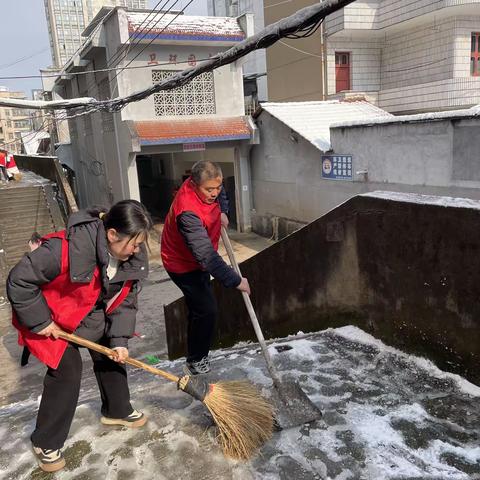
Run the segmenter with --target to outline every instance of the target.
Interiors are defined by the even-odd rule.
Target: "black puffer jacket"
[[[110,347],[126,347],[129,339],[134,333],[137,309],[138,282],[148,276],[148,257],[144,246],[127,261],[121,263],[115,277],[108,281],[107,270],[109,258],[105,231],[102,221],[84,211],[70,215],[67,227],[67,238],[69,242],[69,271],[71,281],[75,283],[90,283],[96,264],[100,267],[102,283],[102,292],[96,305],[80,324],[75,333],[94,342],[104,336],[108,337]],[[60,274],[61,266],[61,239],[47,239],[37,250],[25,255],[11,271],[7,281],[7,294],[20,324],[34,332],[40,331],[51,323],[50,310],[39,286],[50,282]],[[125,280],[135,281],[131,291],[122,303],[110,314],[105,314],[105,305],[122,287]]]

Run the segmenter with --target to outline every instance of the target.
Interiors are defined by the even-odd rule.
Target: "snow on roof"
[[[241,28],[236,18],[232,17],[220,17],[196,16],[165,14],[160,12],[147,19],[150,12],[127,11],[127,15],[129,26],[129,34],[135,34],[140,30],[147,30],[139,37],[148,39],[152,38],[182,40],[188,39],[193,40],[236,41],[242,41],[246,37],[245,33]]]
[[[387,200],[428,205],[432,205],[444,207],[467,208],[480,210],[480,200],[478,200],[467,198],[443,196],[423,195],[425,194],[408,193],[389,191],[375,191],[359,195],[361,196],[377,198]]]
[[[334,123],[330,126],[333,128],[350,127],[375,125],[399,123],[420,122],[445,120],[463,118],[480,117],[480,105],[477,105],[468,109],[454,110],[410,115],[392,116],[383,118],[379,117],[370,119],[348,120]]]
[[[319,149],[324,152],[331,150],[330,137],[330,127],[333,123],[341,121],[362,120],[364,121],[379,118],[390,118],[392,115],[366,101],[345,101],[333,100],[331,101],[289,102],[276,103],[272,102],[261,103],[261,107],[273,116],[282,122],[310,142]]]
[[[43,131],[38,131],[32,137],[32,131],[28,132],[21,133],[21,136],[26,155],[33,155],[37,154],[42,140],[50,138],[50,133]]]

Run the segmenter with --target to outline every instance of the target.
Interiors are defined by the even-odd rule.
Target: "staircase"
[[[5,282],[11,268],[21,259],[25,252],[29,251],[28,242],[33,233],[37,232],[41,235],[64,228],[64,222],[58,204],[55,199],[52,182],[36,177],[34,182],[28,172],[20,182],[11,182],[6,185],[0,185],[0,303],[2,303],[2,298],[5,294]]]

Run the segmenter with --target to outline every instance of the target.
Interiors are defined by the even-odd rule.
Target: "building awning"
[[[189,118],[182,119],[174,118],[151,121],[142,121],[133,123],[141,146],[197,143],[239,140],[250,140],[253,135],[246,117],[224,117],[214,118],[210,117],[202,118]]]

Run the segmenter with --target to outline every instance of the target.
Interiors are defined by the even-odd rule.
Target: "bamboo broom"
[[[231,458],[241,460],[248,460],[271,437],[273,429],[273,408],[260,394],[254,385],[247,381],[223,381],[213,384],[209,384],[197,376],[188,376],[178,377],[168,372],[153,367],[133,358],[127,357],[124,362],[176,383],[178,388],[198,400],[204,403],[214,419],[219,431],[218,439],[225,455]],[[65,340],[88,348],[113,358],[117,352],[106,347],[66,332],[62,332],[59,337]]]

